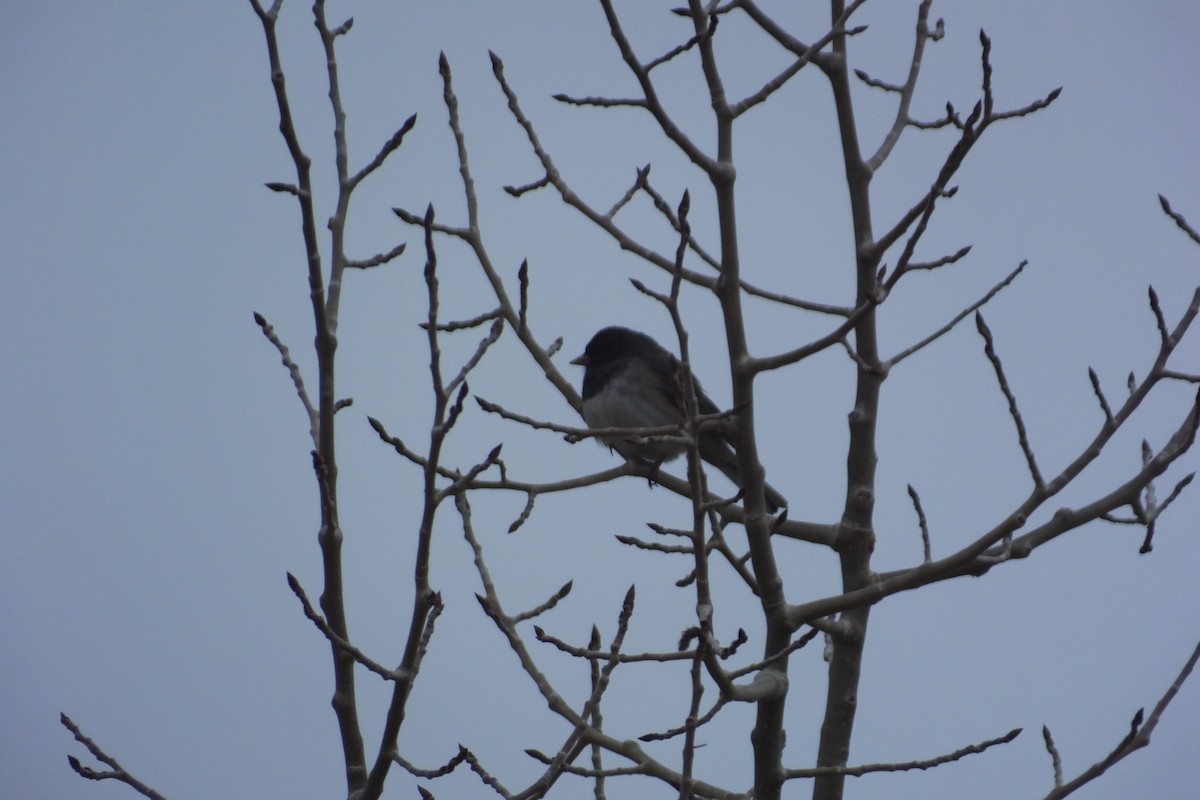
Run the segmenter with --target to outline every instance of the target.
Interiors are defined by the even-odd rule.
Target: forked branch
[[[1163,714],[1192,672],[1200,658],[1200,644],[1198,644],[1174,681],[1157,703],[1149,716],[1144,718],[1144,709],[1137,712],[1132,720],[1129,732],[1107,756],[1067,783],[1062,782],[1061,761],[1056,747],[1048,729],[1044,729],[1046,745],[1054,764],[1055,778],[1055,788],[1045,796],[1043,800],[1060,800],[1070,795],[1083,786],[1107,772],[1110,768],[1134,752],[1150,744],[1151,736]]]
[[[92,756],[110,768],[106,770],[98,770],[85,766],[74,756],[68,756],[68,762],[72,769],[83,778],[96,781],[113,780],[128,785],[139,794],[151,800],[166,800],[164,796],[139,780],[130,773],[95,743],[90,737],[86,736],[75,722],[65,714],[60,714],[60,723],[70,731],[76,740],[86,748]]]

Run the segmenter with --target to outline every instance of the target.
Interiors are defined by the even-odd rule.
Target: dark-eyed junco
[[[606,327],[597,332],[587,345],[584,353],[569,363],[585,367],[582,391],[584,420],[593,428],[642,428],[680,425],[685,415],[678,359],[648,335],[622,327]],[[702,459],[718,469],[740,489],[743,485],[732,440],[718,427],[702,429],[699,438],[699,453]],[[675,458],[685,451],[685,445],[670,441],[650,441],[626,437],[599,437],[602,442],[626,458],[656,465]],[[694,379],[698,412],[703,415],[719,413],[719,409]],[[766,506],[771,514],[787,505],[787,501],[771,486],[764,485]]]

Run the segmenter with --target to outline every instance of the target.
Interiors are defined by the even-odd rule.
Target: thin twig
[[[633,98],[612,98],[595,96],[577,97],[561,93],[557,93],[551,96],[556,101],[569,105],[580,106],[588,106],[605,108],[616,107],[633,107],[644,108],[646,104],[643,99]]]
[[[1048,726],[1043,725],[1042,729],[1044,742],[1047,750],[1051,758],[1054,777],[1054,786],[1059,789],[1063,784],[1063,773],[1061,756]]]
[[[943,326],[916,343],[884,362],[884,368],[889,369],[939,339],[953,329],[964,319],[987,303],[1016,279],[1029,263],[1023,259],[1017,267],[1003,279],[992,287],[986,294],[960,312]]]
[[[993,337],[981,314],[976,312],[976,327],[985,342],[985,353],[994,368],[999,386],[1008,403],[1010,414],[1016,427],[1020,446],[1025,458],[1036,489],[1040,491],[1044,489],[1045,483],[1030,444],[1024,422],[1018,407],[1016,398],[1009,385],[1000,359],[995,350]]]
[[[298,580],[289,572],[287,576],[288,585],[300,601],[305,615],[331,643],[349,655],[357,662],[370,671],[389,681],[406,680],[409,676],[405,671],[389,669],[368,657],[359,649],[334,632],[323,617],[317,613]]]
[[[315,447],[319,445],[318,437],[319,419],[318,414],[309,397],[299,368],[290,355],[290,351],[278,335],[273,327],[262,314],[254,312],[254,321],[259,325],[264,335],[276,348],[280,354],[282,363],[287,369],[308,417],[310,436]]]
[[[508,790],[480,764],[477,756],[467,748],[460,745],[459,752],[441,767],[429,770],[418,768],[397,753],[392,754],[393,760],[415,777],[430,779],[439,778],[451,773],[461,764],[465,763],[480,778],[482,782],[506,800],[512,798],[513,794]]]
[[[820,767],[804,769],[790,769],[785,771],[785,779],[810,778],[827,775],[859,776],[876,772],[896,772],[914,770],[925,770],[962,759],[967,756],[981,753],[993,747],[1011,742],[1023,731],[1020,727],[1002,736],[963,747],[950,753],[933,758],[906,762],[869,764],[856,766],[834,767]]]
[[[767,667],[780,661],[806,646],[822,632],[818,627],[814,627],[791,642],[787,647],[772,655],[760,661],[729,672],[728,676],[732,681],[748,674],[762,671]]]
[[[365,270],[388,263],[402,254],[406,248],[406,243],[400,243],[387,252],[377,254],[365,260],[346,260],[346,268]]]
[[[759,372],[779,368],[793,364],[817,354],[831,346],[841,343],[845,338],[877,305],[875,299],[869,299],[853,311],[844,321],[831,331],[807,344],[784,353],[753,359],[752,370]]]
[[[854,0],[828,32],[810,45],[803,47],[803,51],[796,54],[797,58],[783,70],[765,83],[759,90],[740,101],[732,104],[730,108],[733,116],[737,117],[766,100],[804,67],[815,60],[816,56],[836,38],[854,36],[865,31],[866,25],[848,29],[844,27],[849,19],[866,0]]]
[[[406,134],[413,129],[417,120],[417,114],[413,113],[383,145],[372,160],[350,179],[350,188],[352,189],[382,165],[390,155],[400,147]]]
[[[913,486],[909,483],[907,490],[917,513],[923,547],[923,563],[927,564],[932,561],[930,535],[926,518],[919,495]]]
[[[1183,215],[1173,210],[1167,198],[1163,195],[1159,193],[1158,197],[1163,211],[1175,222],[1177,226],[1187,234],[1195,243],[1200,244],[1200,233],[1187,222]]]
[[[463,320],[447,322],[439,322],[436,329],[441,332],[454,332],[473,328],[481,325],[486,322],[502,318],[501,312],[497,309],[493,309],[471,318]],[[424,331],[427,327],[429,322],[425,321],[417,324]]]
[[[1114,765],[1135,751],[1149,745],[1152,734],[1162,715],[1191,673],[1200,657],[1200,644],[1198,644],[1174,681],[1156,705],[1150,715],[1142,721],[1143,712],[1139,710],[1130,726],[1130,731],[1110,754],[1100,761],[1094,764],[1074,779],[1064,784],[1056,784],[1056,788],[1047,794],[1043,800],[1060,800],[1106,772]]]
[[[1160,337],[1161,342],[1163,346],[1169,346],[1170,342],[1170,334],[1159,300],[1157,293],[1151,285],[1148,289],[1148,295],[1150,307],[1154,316]]]
[[[909,262],[907,269],[910,271],[930,271],[938,268],[956,263],[970,253],[972,246],[966,245],[954,253],[946,255],[932,261],[924,262]]]
[[[667,113],[659,98],[648,68],[639,60],[626,36],[613,6],[611,0],[599,0],[609,26],[610,34],[627,66],[638,82],[643,94],[646,108],[655,119],[664,135],[669,139],[694,163],[706,172],[711,172],[716,166],[713,158],[707,154],[686,135],[683,130]],[[700,37],[699,41],[706,41],[705,37]]]
[[[132,775],[93,741],[90,737],[86,736],[72,719],[64,713],[60,715],[60,723],[72,733],[76,741],[80,743],[99,761],[109,766],[111,770],[97,770],[84,766],[75,756],[68,756],[68,762],[72,769],[83,778],[96,781],[113,780],[126,784],[140,794],[152,800],[165,800],[164,796],[140,781]]]
[[[1112,410],[1103,392],[1098,375],[1093,368],[1089,367],[1088,372],[1090,381],[1095,395],[1105,417],[1105,421],[1107,425],[1114,425],[1114,419]]]
[[[539,641],[551,645],[562,652],[577,658],[593,661],[607,661],[614,656],[609,650],[599,650],[594,647],[578,647],[548,633],[542,627],[534,625],[535,638]],[[620,653],[615,657],[619,663],[658,662],[671,662],[691,659],[695,653],[690,650],[677,651],[650,652],[638,653]]]
[[[885,85],[881,83],[872,84],[899,94],[899,101],[893,123],[874,155],[867,159],[866,164],[871,171],[877,171],[887,159],[909,122],[909,110],[920,73],[925,45],[928,40],[936,41],[941,38],[942,25],[939,19],[937,31],[931,31],[928,26],[928,14],[933,0],[922,0],[918,8],[915,40],[909,66],[909,72],[904,84],[900,86]],[[860,79],[866,80],[865,75],[859,74]]]
[[[573,581],[567,581],[564,585],[545,601],[534,608],[524,612],[518,613],[512,616],[513,623],[516,624],[536,617],[555,607],[560,602],[568,596],[572,589],[573,585]]]

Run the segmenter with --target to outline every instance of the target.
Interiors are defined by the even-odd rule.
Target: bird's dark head
[[[636,356],[663,354],[667,352],[653,339],[647,335],[624,327],[613,326],[604,328],[597,332],[588,343],[583,354],[572,360],[571,364],[588,367],[602,366],[619,360]]]

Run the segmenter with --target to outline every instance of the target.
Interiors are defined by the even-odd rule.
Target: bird
[[[679,360],[650,336],[625,327],[611,326],[600,329],[586,345],[584,353],[569,362],[585,368],[582,386],[582,415],[590,428],[644,428],[682,425],[685,418]],[[686,446],[678,441],[654,440],[623,436],[598,436],[599,441],[629,460],[656,467],[685,453]],[[719,470],[741,490],[744,486],[733,441],[727,432],[718,427],[708,427],[699,432],[699,455],[706,462]],[[720,413],[718,407],[702,389],[698,380],[693,379],[698,413],[704,415]],[[768,484],[763,484],[767,509],[772,514],[788,505],[780,493]]]

